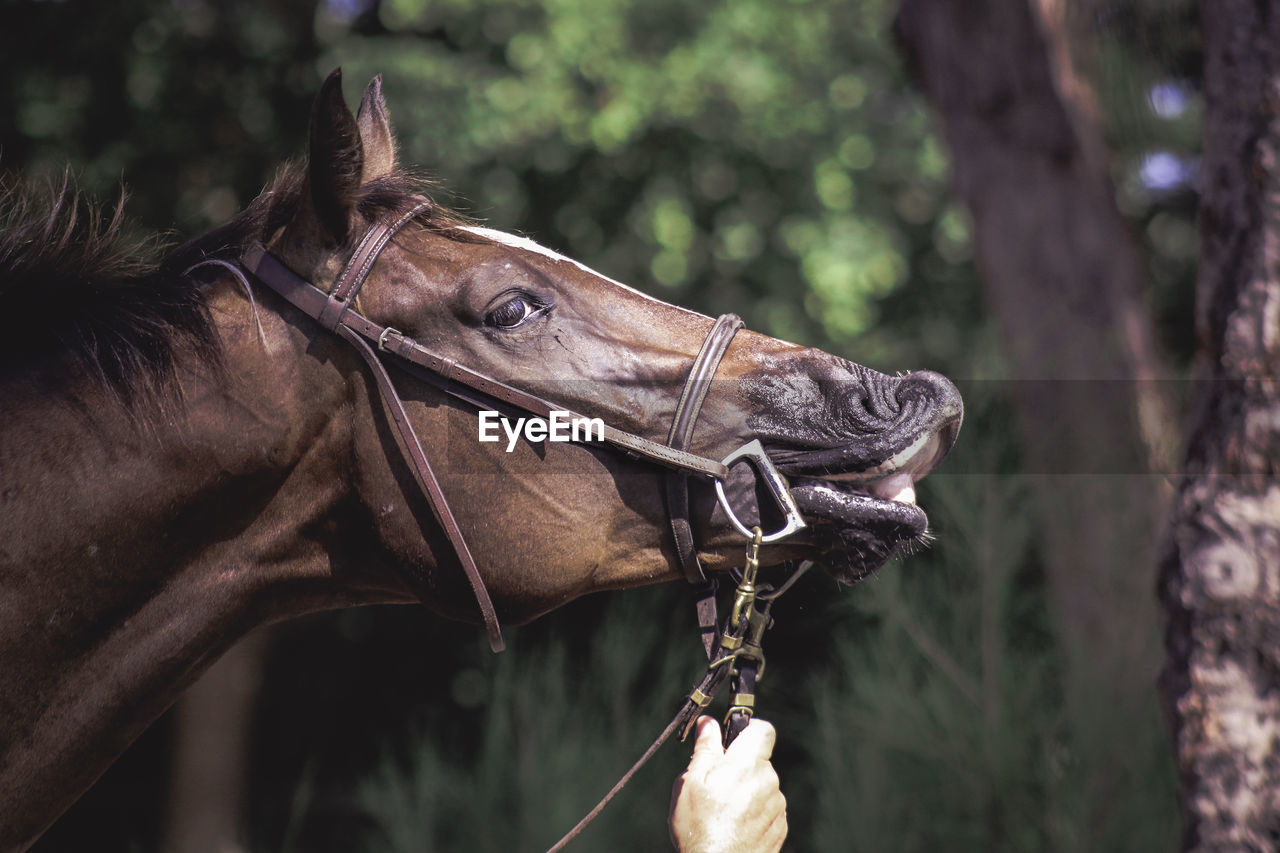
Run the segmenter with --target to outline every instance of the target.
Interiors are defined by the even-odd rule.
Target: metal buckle
[[[790,494],[787,482],[768,457],[759,439],[753,439],[723,458],[721,462],[728,468],[738,461],[746,460],[765,484],[770,494],[784,514],[785,522],[781,529],[763,535],[760,541],[765,543],[778,541],[793,534],[807,526]],[[754,539],[754,532],[740,521],[730,504],[725,493],[722,481],[717,479],[714,483],[718,500],[732,524],[745,538]]]
[[[387,345],[387,339],[389,335],[394,334],[401,337],[403,335],[395,328],[388,326],[383,330],[378,339],[377,344],[377,348],[381,351],[389,351]]]

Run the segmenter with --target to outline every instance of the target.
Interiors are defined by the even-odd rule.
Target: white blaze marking
[[[592,275],[638,296],[666,307],[705,319],[704,315],[663,301],[623,283],[604,275],[580,262],[539,244],[525,237],[478,226],[465,226],[459,229],[469,232],[502,245],[534,253],[553,260],[567,262]]]

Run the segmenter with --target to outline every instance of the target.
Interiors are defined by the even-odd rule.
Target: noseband
[[[476,599],[494,652],[505,647],[496,612],[479,570],[379,353],[391,353],[404,370],[454,396],[486,410],[497,403],[549,419],[551,411],[566,412],[571,419],[583,416],[435,354],[396,329],[373,322],[352,308],[355,298],[367,280],[375,262],[395,234],[432,206],[425,200],[397,216],[378,221],[366,231],[328,293],[299,276],[257,242],[247,247],[238,267],[226,261],[207,261],[242,275],[241,268],[352,346],[370,370],[395,430],[401,453],[458,557]],[[689,581],[703,584],[707,578],[698,560],[689,517],[688,487],[692,477],[711,481],[732,525],[748,539],[753,535],[731,507],[722,487],[732,465],[745,459],[783,513],[784,524],[759,540],[772,543],[806,526],[784,481],[756,439],[717,461],[688,452],[699,412],[720,361],[743,321],[728,313],[714,322],[687,376],[665,445],[604,424],[603,441],[625,454],[653,462],[666,468],[666,499],[676,554]]]

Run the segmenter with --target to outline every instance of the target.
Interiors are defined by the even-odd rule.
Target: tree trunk
[[[1167,619],[1167,656],[1161,683],[1177,747],[1186,850],[1275,850],[1280,844],[1280,485],[1277,481],[1280,451],[1280,219],[1280,3],[1251,0],[1204,0],[1201,11],[1205,51],[1205,137],[1200,214],[1202,241],[1197,297],[1198,355],[1185,471],[1161,561],[1160,593]]]
[[[1072,67],[1070,44],[1059,6],[1044,0],[903,0],[895,27],[910,67],[943,120],[957,194],[971,213],[976,254],[990,309],[1000,324],[1013,372],[1010,395],[1017,414],[1024,469],[1031,475],[1040,515],[1046,581],[1064,658],[1063,685],[1071,780],[1050,794],[1090,837],[1056,839],[1062,848],[1090,849],[1103,839],[1125,838],[1136,818],[1126,812],[1126,791],[1153,784],[1161,736],[1155,682],[1160,660],[1153,570],[1160,483],[1148,474],[1168,443],[1163,437],[1172,420],[1155,378],[1162,373],[1142,297],[1143,265],[1115,201],[1108,160],[1089,88]]]

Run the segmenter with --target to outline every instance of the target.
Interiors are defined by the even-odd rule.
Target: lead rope
[[[784,584],[775,590],[767,586],[757,587],[758,553],[762,531],[755,526],[753,541],[748,545],[743,576],[735,590],[734,605],[702,678],[686,696],[678,712],[641,756],[589,813],[546,852],[557,853],[562,850],[581,833],[676,731],[680,731],[680,740],[685,741],[700,712],[709,705],[724,682],[732,676],[734,681],[732,703],[725,719],[724,743],[726,748],[749,721],[754,711],[754,684],[763,673],[764,657],[761,643],[764,633],[773,623],[770,613],[774,601],[814,564],[811,560],[802,562]],[[755,606],[761,600],[767,602],[762,610]]]
[[[742,579],[737,587],[729,624],[742,626],[740,638],[727,633],[722,637],[720,645],[733,654],[729,663],[732,695],[729,708],[724,719],[723,744],[726,749],[748,724],[754,713],[754,686],[764,667],[762,641],[764,633],[772,623],[770,613],[773,601],[769,600],[762,611],[754,606],[759,593],[755,584],[759,567],[758,552],[763,532],[759,526],[753,528],[754,538],[748,547]]]

